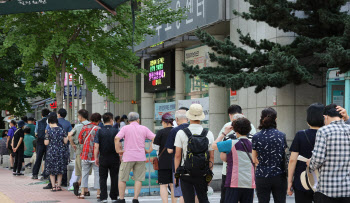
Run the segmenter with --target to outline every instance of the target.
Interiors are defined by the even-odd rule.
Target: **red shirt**
[[[80,144],[83,144],[83,149],[80,155],[80,156],[82,160],[93,161],[95,160],[94,155],[94,140],[97,130],[101,128],[94,123],[90,123],[90,124],[83,126],[83,127],[79,135],[79,139],[78,139]],[[90,133],[90,137],[89,135]]]

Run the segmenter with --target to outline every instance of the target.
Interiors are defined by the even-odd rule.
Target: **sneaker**
[[[43,187],[43,189],[52,189],[52,185],[50,184],[46,185],[48,186]]]
[[[68,191],[74,191],[74,187],[72,186],[68,188]]]
[[[105,200],[98,200],[98,202],[107,203],[109,201]]]
[[[117,203],[125,203],[125,199],[120,199],[115,202]]]
[[[138,199],[134,199],[133,198],[132,203],[139,203]]]
[[[21,176],[25,174],[22,173],[17,173],[16,176]]]
[[[37,175],[33,175],[32,178],[33,179],[38,179],[38,176]]]
[[[13,175],[16,176],[18,174],[15,172],[13,172]]]

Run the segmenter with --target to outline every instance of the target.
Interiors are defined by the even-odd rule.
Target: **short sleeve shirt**
[[[154,140],[154,144],[159,145],[159,153],[158,157],[161,153],[161,155],[159,158],[159,169],[172,169],[172,155],[168,153],[166,148],[165,145],[167,141],[167,139],[170,133],[173,128],[171,127],[167,127],[169,128],[165,128],[158,131]],[[164,148],[164,152],[162,152],[163,150]]]
[[[177,132],[183,129],[188,127],[190,125],[187,123],[183,123],[185,124],[182,124],[176,127],[171,130],[166,142],[165,147],[169,149],[173,149],[174,150],[173,154],[173,158],[174,157],[176,150],[174,149],[176,149],[174,145],[175,139]]]
[[[136,122],[133,122],[129,124],[131,125],[127,125],[123,127],[122,127],[118,134],[115,136],[120,139],[124,139],[124,150],[123,159],[122,157],[123,162],[144,161],[146,161],[145,147],[145,143],[146,139],[153,140],[154,136],[155,137],[154,133],[150,131],[147,127],[141,125]]]
[[[22,138],[24,139],[24,133],[22,129],[20,129],[16,131],[13,138],[14,140],[14,147],[16,147],[21,137]],[[22,142],[18,149],[24,150],[24,143],[22,139]]]
[[[184,163],[185,158],[187,154],[188,137],[187,136],[183,130],[180,130],[176,135],[174,146],[181,148],[182,148],[182,154],[183,156],[181,165],[185,164]],[[201,134],[203,130],[203,127],[199,124],[190,124],[188,128],[191,132],[193,134]],[[212,132],[208,130],[207,137],[209,141],[208,149],[209,151],[213,151],[213,149],[211,147],[211,146],[214,141],[214,137]]]
[[[297,132],[290,149],[291,152],[296,152],[300,155],[308,159],[311,158],[313,149],[315,144],[317,130],[311,129],[308,129],[304,131],[304,130]],[[306,191],[302,185],[300,180],[300,176],[302,172],[306,170],[306,163],[301,161],[297,161],[297,162],[294,175],[293,186],[297,189],[301,191]]]
[[[263,129],[259,132],[254,135],[252,141],[254,151],[255,149],[258,155],[258,159],[259,163],[256,170],[256,177],[265,177],[263,178],[273,177],[281,174],[285,172],[282,167],[283,157],[285,154],[285,148],[287,148],[285,134],[281,132],[274,128],[267,129]]]

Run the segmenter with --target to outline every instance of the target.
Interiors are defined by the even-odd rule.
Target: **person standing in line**
[[[252,157],[255,165],[257,165],[256,170],[256,190],[259,203],[269,203],[271,192],[276,203],[285,203],[286,201],[287,183],[285,167],[285,151],[287,147],[286,136],[284,133],[277,130],[277,125],[276,121],[277,117],[277,112],[272,108],[267,108],[262,111],[261,115],[259,129],[262,130],[254,135],[252,141],[253,146]]]
[[[211,131],[204,129],[200,124],[201,120],[205,120],[205,117],[202,106],[199,104],[192,104],[186,114],[187,118],[191,121],[189,127],[179,131],[176,135],[175,141],[174,145],[176,146],[175,161],[175,170],[177,174],[179,166],[183,167],[183,172],[180,177],[181,183],[181,188],[183,196],[185,202],[195,202],[195,191],[199,201],[199,203],[209,203],[207,192],[209,182],[207,182],[206,177],[212,175],[212,171],[214,162],[214,152],[211,146],[214,141],[214,137]],[[193,167],[198,167],[195,165],[205,165],[205,171],[192,171],[193,174],[189,174],[188,169],[188,164],[184,163],[189,163],[188,156],[189,138],[193,141],[196,140],[193,138],[194,134],[197,140],[201,139],[206,142],[208,142],[204,144],[208,144],[207,151],[203,152],[206,154],[201,153],[196,155],[196,158],[206,163],[191,162],[190,165]],[[207,139],[203,139],[204,136]],[[204,157],[204,160],[200,159]]]
[[[109,195],[113,202],[117,201],[119,195],[118,186],[118,178],[120,161],[119,154],[115,150],[115,146],[114,139],[118,132],[117,128],[112,127],[113,123],[113,114],[109,112],[103,115],[102,118],[105,125],[100,129],[97,132],[94,140],[95,146],[94,154],[95,158],[95,163],[99,168],[100,186],[101,190],[101,194],[100,198],[101,202],[107,202],[108,196],[107,192],[107,188],[108,170],[110,175],[111,183],[110,195]]]
[[[173,129],[172,124],[174,119],[170,113],[165,113],[162,117],[162,123],[163,129],[159,130],[157,133],[153,143],[153,149],[157,148],[158,153],[159,165],[158,163],[159,168],[158,173],[158,183],[160,186],[160,195],[163,203],[167,203],[168,201],[168,190],[167,192],[168,185],[171,189],[171,194],[172,202],[175,203],[174,192],[173,188],[172,161],[172,155],[168,153],[168,152],[165,146],[166,142],[171,130]]]
[[[166,147],[169,154],[172,154],[172,164],[173,180],[175,179],[174,175],[175,173],[174,160],[174,156],[176,152],[176,149],[174,145],[175,140],[177,132],[189,126],[187,117],[186,116],[186,111],[188,110],[182,109],[180,108],[179,110],[175,112],[175,118],[177,125],[177,127],[173,128],[170,132],[169,137],[168,135],[167,141],[165,147]],[[184,203],[184,201],[181,189],[181,182],[179,179],[179,186],[177,186],[174,184],[173,183],[174,191],[174,196],[175,198],[179,198],[180,203]],[[175,202],[177,202],[177,199],[175,199]]]
[[[32,179],[38,179],[38,175],[42,162],[42,161],[45,156],[46,150],[46,146],[44,145],[45,135],[45,129],[47,125],[46,120],[47,122],[47,118],[46,118],[50,112],[48,109],[43,109],[41,113],[42,114],[42,118],[39,122],[38,120],[36,127],[35,125],[35,132],[37,139],[36,158],[36,160],[33,169]]]
[[[131,170],[133,170],[135,183],[134,188],[134,194],[133,203],[138,203],[138,197],[142,187],[142,183],[145,179],[146,167],[146,153],[151,153],[153,150],[152,146],[147,150],[145,150],[145,143],[146,139],[154,141],[155,135],[147,127],[140,125],[139,113],[133,112],[129,112],[128,119],[131,125],[124,126],[116,136],[115,139],[115,147],[116,151],[122,158],[122,162],[120,166],[119,175],[119,180],[118,184],[119,192],[120,197],[117,203],[125,203],[125,196],[126,182],[129,181],[129,175]],[[124,139],[124,150],[122,146],[119,140]]]
[[[324,126],[324,120],[323,113],[325,108],[323,104],[315,103],[308,107],[307,112],[307,123],[310,128],[306,130],[304,130],[297,132],[290,148],[291,154],[288,167],[288,186],[287,193],[291,196],[294,192],[295,196],[295,203],[310,203],[314,202],[314,192],[311,190],[306,190],[302,185],[300,178],[301,173],[306,170],[306,163],[301,161],[297,160],[299,155],[309,159],[312,155],[312,151],[314,147],[316,138],[316,134],[318,129]]]
[[[24,141],[23,139],[25,151],[24,152],[24,158],[31,158],[33,155],[33,141],[36,139],[30,134],[31,132],[31,130],[28,126],[24,128]]]
[[[67,136],[65,132],[62,128],[58,126],[58,120],[56,116],[49,116],[48,120],[50,127],[47,131],[44,142],[47,147],[47,153],[45,162],[45,169],[46,173],[50,175],[51,183],[56,183],[55,179],[57,175],[57,184],[50,190],[54,192],[57,191],[62,191],[61,184],[62,178],[62,174],[64,173],[66,166],[66,158],[65,145],[67,144],[68,140]]]
[[[22,118],[21,116],[21,120],[25,122],[25,126],[27,126],[28,122],[28,117],[27,116],[23,116]]]
[[[224,131],[220,136],[213,144],[213,149],[221,152],[220,156],[223,161],[227,162],[227,177],[225,181],[225,189],[226,189],[224,201],[226,203],[253,203],[255,184],[255,167],[251,157],[252,148],[252,144],[249,140],[247,136],[251,130],[251,124],[249,120],[243,117],[234,120],[231,127],[227,126]],[[222,140],[232,129],[235,133],[237,139],[233,140],[229,139],[225,141],[217,142],[217,140]],[[244,116],[240,114],[235,114],[238,115]]]
[[[82,151],[80,155],[82,167],[82,183],[81,194],[77,197],[80,199],[85,199],[84,194],[86,190],[88,187],[88,183],[89,173],[92,168],[94,171],[94,188],[97,189],[97,199],[100,199],[100,194],[99,171],[99,167],[95,165],[94,148],[94,141],[96,134],[96,132],[101,128],[97,126],[101,120],[101,115],[98,113],[93,113],[90,118],[91,122],[90,124],[84,126],[81,131],[79,135],[79,143],[83,145],[83,147]]]
[[[12,141],[12,145],[13,151],[15,154],[15,160],[13,170],[13,175],[20,176],[25,174],[21,173],[23,159],[24,153],[24,144],[23,140],[24,138],[24,134],[23,129],[25,125],[25,122],[23,121],[19,121],[17,125],[18,125],[18,128],[14,134]]]
[[[126,126],[128,121],[127,122],[128,118],[126,115],[123,115],[120,122],[120,129],[125,126]]]
[[[82,164],[81,160],[80,155],[82,151],[83,145],[79,143],[79,136],[81,131],[83,127],[91,123],[88,120],[89,113],[86,109],[82,109],[78,111],[78,116],[77,116],[80,123],[76,125],[75,126],[72,131],[71,130],[68,134],[68,138],[73,149],[74,149],[75,153],[75,166],[74,170],[77,177],[79,181],[73,183],[74,191],[74,193],[77,197],[79,194],[79,186],[81,185],[82,175]],[[90,194],[88,190],[88,188],[86,188],[84,192],[84,196],[90,196]]]
[[[226,123],[221,130],[218,136],[218,138],[221,137],[222,133],[225,131],[226,127],[230,127],[232,126],[232,122],[235,120],[234,118],[237,114],[243,116],[241,117],[245,117],[242,115],[242,108],[238,105],[231,105],[228,109],[228,113],[230,121],[231,122]],[[222,172],[221,195],[220,203],[224,203],[225,201],[225,194],[226,190],[225,185],[226,176],[227,164],[225,161],[223,161]],[[225,141],[231,139],[231,140],[235,140],[236,138],[235,132],[232,130],[223,137],[223,139],[219,140],[217,140],[217,142],[221,141]],[[249,134],[251,135],[254,135],[256,132],[256,130],[253,124],[251,124],[251,130]],[[248,134],[248,139],[249,137],[249,135]]]
[[[346,112],[346,110],[339,107],[335,104],[331,104],[325,107],[324,116],[325,126],[321,128],[317,131],[315,144],[311,159],[306,162],[311,171],[319,170],[320,174],[319,179],[314,197],[315,203],[346,203],[350,202],[350,132],[349,117]]]
[[[2,139],[0,141],[0,152],[1,160],[1,164],[4,162],[2,162],[3,160],[3,155],[8,155],[8,150],[6,146],[7,144],[8,130],[4,130],[2,133]]]
[[[114,123],[113,128],[115,128],[119,130],[120,128],[121,117],[120,116],[116,116],[115,119],[115,125]]]
[[[34,118],[33,117],[29,117],[28,120],[27,128],[28,127],[31,129],[30,134],[31,135],[35,138],[35,127],[36,127],[34,123]]]
[[[9,151],[10,159],[10,165],[9,169],[11,170],[13,169],[14,161],[15,154],[14,154],[12,146],[12,141],[14,134],[17,129],[16,127],[17,123],[15,120],[11,120],[10,123],[10,129],[8,131],[7,143],[7,147]]]

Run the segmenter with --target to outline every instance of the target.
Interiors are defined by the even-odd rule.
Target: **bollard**
[[[3,165],[2,163],[3,168],[7,168],[10,167],[10,155],[3,155]]]
[[[30,167],[25,167],[25,171],[24,174],[28,174],[32,173],[32,167],[28,168]],[[25,165],[26,165],[30,163],[31,158],[26,158],[24,159]]]

